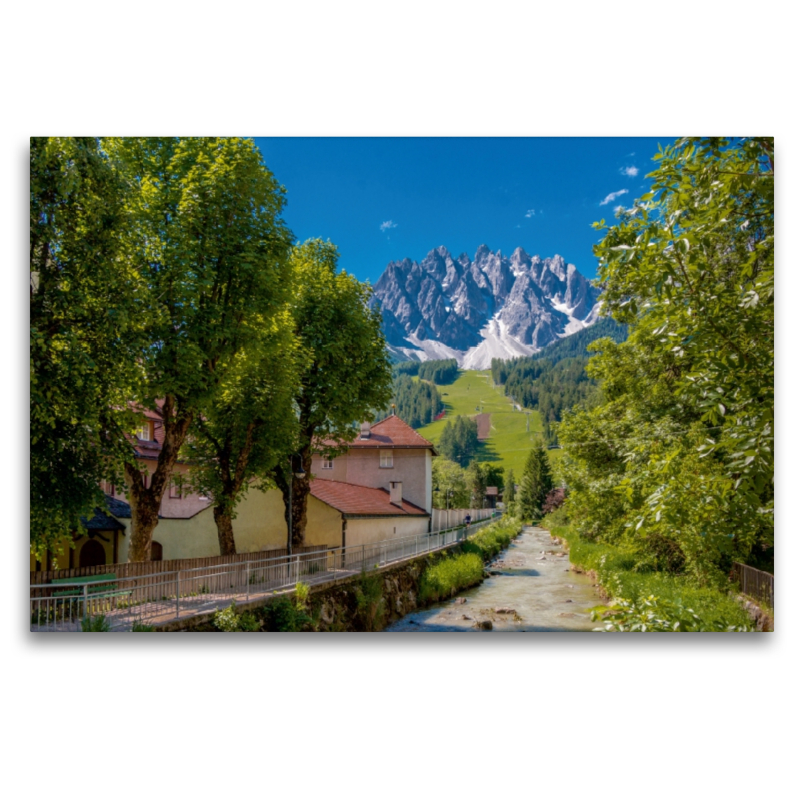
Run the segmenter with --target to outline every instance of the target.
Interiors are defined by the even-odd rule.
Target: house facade
[[[319,456],[313,457],[311,489],[307,507],[306,544],[327,547],[351,546],[424,533],[430,529],[432,501],[431,460],[436,453],[433,445],[395,415],[371,426],[365,424],[347,452],[330,461]],[[152,560],[159,560],[219,556],[218,536],[210,499],[188,489],[190,466],[179,462],[162,500],[158,524],[153,535]],[[31,559],[31,570],[99,566],[127,561],[130,540],[131,514],[125,486],[104,485],[106,508],[96,508],[93,518],[83,520],[83,528],[75,538],[75,547],[41,565]],[[285,548],[288,536],[282,494],[277,490],[261,491],[251,487],[237,507],[234,530],[237,552],[252,552]],[[146,484],[154,472],[163,440],[163,426],[157,413],[148,411],[132,445]]]

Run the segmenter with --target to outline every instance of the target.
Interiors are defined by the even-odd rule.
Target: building
[[[437,454],[433,445],[395,415],[371,426],[365,422],[358,437],[345,452],[331,460],[316,456],[312,459],[312,477],[307,511],[306,544],[327,547],[349,546],[426,533],[430,528],[432,501],[432,458]],[[188,490],[189,464],[177,463],[169,489],[164,494],[152,545],[152,560],[208,557],[219,555],[218,535],[210,499]],[[106,484],[106,508],[96,508],[93,518],[83,521],[83,531],[75,539],[75,548],[40,566],[31,561],[31,570],[99,566],[127,561],[130,540],[131,512],[125,488]],[[233,529],[238,553],[286,548],[288,534],[282,496],[278,490],[262,491],[250,488],[238,506]],[[162,422],[156,412],[147,412],[133,444],[146,485],[154,471],[163,440]]]

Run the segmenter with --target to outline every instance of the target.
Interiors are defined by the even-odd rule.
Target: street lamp
[[[306,474],[303,468],[301,454],[294,453],[289,456],[290,469],[289,474],[289,485],[290,493],[288,535],[287,549],[289,558],[292,554],[292,543],[293,499],[293,477],[304,478]]]

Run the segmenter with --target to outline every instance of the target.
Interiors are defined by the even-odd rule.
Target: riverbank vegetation
[[[509,546],[512,540],[520,532],[520,524],[516,519],[501,518],[468,538],[462,545],[459,552],[443,559],[434,565],[427,567],[422,577],[419,596],[422,603],[431,603],[452,597],[460,591],[480,583],[484,574],[483,565]]]
[[[656,623],[660,620],[665,621],[670,631],[676,622],[680,624],[680,630],[726,630],[730,627],[745,630],[751,629],[751,622],[745,610],[733,594],[712,586],[701,586],[689,576],[656,570],[642,561],[641,552],[631,545],[617,545],[585,539],[568,521],[562,510],[544,518],[541,524],[568,546],[571,563],[579,570],[596,574],[599,585],[612,602],[610,615],[598,617],[604,624],[607,620],[617,630],[637,630],[636,623],[642,624],[642,617],[652,611],[655,615],[652,630],[660,630]],[[692,615],[698,618],[692,623]]]

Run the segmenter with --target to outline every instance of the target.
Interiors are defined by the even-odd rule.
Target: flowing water
[[[521,535],[486,568],[491,575],[479,586],[464,591],[458,597],[406,616],[388,627],[387,632],[424,631],[489,632],[476,626],[491,623],[493,632],[526,631],[590,631],[601,623],[592,621],[588,609],[602,603],[590,578],[570,571],[568,556],[560,545],[554,544],[548,532],[540,528],[526,527]]]

